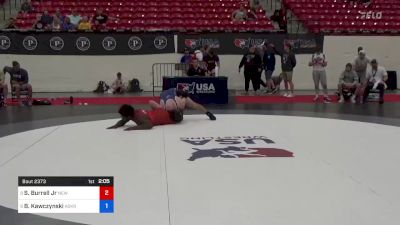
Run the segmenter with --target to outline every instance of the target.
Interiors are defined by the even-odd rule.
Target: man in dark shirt
[[[100,29],[104,28],[106,23],[107,23],[108,19],[108,16],[105,14],[104,14],[102,9],[98,9],[96,12],[96,13],[93,18],[93,22],[95,26],[95,29]]]
[[[48,28],[47,27],[52,25],[53,21],[53,18],[50,14],[49,16],[48,10],[44,10],[44,11],[40,19],[40,21],[44,28]]]
[[[30,0],[25,0],[21,5],[21,12],[23,13],[27,13],[32,12],[33,8]]]
[[[266,44],[266,49],[263,56],[263,62],[265,73],[266,81],[268,89],[267,92],[271,90],[274,94],[277,90],[273,81],[272,78],[273,73],[275,69],[276,60],[274,51],[271,46],[270,44]]]
[[[11,87],[14,92],[15,90],[16,96],[21,107],[23,105],[22,101],[20,97],[20,92],[24,90],[28,91],[28,105],[32,105],[32,87],[29,83],[29,78],[28,73],[25,69],[21,68],[19,63],[17,61],[13,61],[12,63],[12,67],[8,67],[8,66],[4,67],[3,72],[6,73],[10,73]]]
[[[199,63],[197,59],[192,59],[192,61],[187,73],[188,76],[205,76],[206,74],[206,70],[200,67]]]
[[[261,69],[262,61],[260,55],[256,53],[256,49],[254,46],[250,48],[248,53],[244,54],[239,66],[239,73],[241,72],[241,68],[244,66],[245,85],[245,89],[246,93],[248,93],[250,80],[251,81],[252,81],[253,88],[256,92],[259,90],[260,86],[260,79],[257,75],[259,70]]]
[[[294,86],[292,78],[293,78],[293,71],[297,63],[295,55],[293,51],[292,52],[292,47],[289,43],[285,43],[284,46],[284,51],[282,52],[279,51],[272,45],[273,48],[275,53],[281,56],[282,77],[284,81],[285,89],[286,93],[284,95],[285,97],[289,97],[290,98],[294,96]]]
[[[190,53],[189,49],[186,48],[184,52],[184,54],[181,58],[180,63],[183,64],[188,64],[190,63],[192,59],[192,55]]]
[[[215,53],[214,49],[209,49],[204,57],[203,56],[203,61],[206,63],[207,67],[207,73],[211,76],[215,76],[217,73],[216,69],[220,68],[220,62],[219,58]]]
[[[5,76],[4,72],[0,71],[0,108],[6,106],[7,104],[6,100],[7,102],[8,87],[5,81]]]

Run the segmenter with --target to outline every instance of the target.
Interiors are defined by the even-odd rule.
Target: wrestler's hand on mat
[[[207,111],[206,114],[209,118],[211,120],[216,120],[216,118],[211,112]]]
[[[108,129],[114,129],[118,128],[118,126],[114,125],[107,128]]]

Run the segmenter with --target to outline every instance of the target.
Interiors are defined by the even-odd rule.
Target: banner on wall
[[[97,33],[52,33],[4,32],[0,34],[0,54],[16,54],[39,55],[133,55],[150,54],[171,53],[175,52],[174,36],[172,34],[158,33],[147,34]]]
[[[209,45],[211,47],[216,49],[217,54],[223,55],[232,54],[244,54],[252,45],[260,45],[264,43],[273,43],[279,51],[283,50],[284,43],[291,43],[296,54],[310,54],[315,52],[317,46],[323,48],[324,39],[323,35],[305,34],[288,35],[286,34],[268,34],[246,33],[212,33],[208,34],[190,34],[192,35],[182,34],[178,34],[178,52],[183,53],[185,48],[193,50],[198,49],[205,45]]]

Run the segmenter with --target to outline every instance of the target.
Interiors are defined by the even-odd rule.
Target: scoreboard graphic
[[[114,213],[114,177],[18,177],[18,213]]]

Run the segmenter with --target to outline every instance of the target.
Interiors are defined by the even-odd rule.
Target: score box
[[[21,213],[114,213],[114,177],[18,177],[18,212]]]

